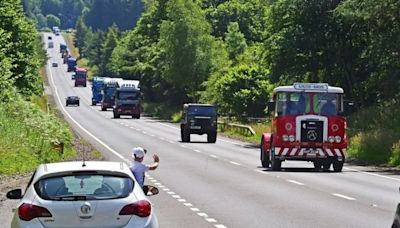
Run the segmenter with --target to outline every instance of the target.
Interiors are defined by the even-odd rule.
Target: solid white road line
[[[400,182],[400,179],[392,177],[382,175],[368,172],[367,171],[363,171],[351,168],[345,167],[343,167],[343,169],[351,171],[353,171],[369,175],[373,176],[387,179],[392,180],[398,182]]]
[[[338,197],[349,200],[353,201],[357,199],[348,196],[337,193],[332,193],[332,195]]]

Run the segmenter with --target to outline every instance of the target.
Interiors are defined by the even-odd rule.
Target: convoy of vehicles
[[[155,186],[143,186],[151,191],[145,192],[135,179],[128,165],[124,162],[88,161],[74,161],[70,162],[51,163],[39,165],[31,178],[25,191],[18,189],[11,190],[6,195],[8,199],[20,199],[11,222],[11,228],[24,227],[124,227],[128,228],[139,227],[158,228],[159,224],[151,202],[147,199],[146,195],[156,195],[159,191]]]
[[[216,106],[209,104],[200,104],[190,103],[184,105],[183,108],[182,120],[180,126],[181,134],[181,138],[182,142],[190,142],[190,134],[197,134],[201,135],[203,134],[207,134],[207,141],[210,143],[215,143],[217,136],[217,110]]]
[[[77,67],[77,62],[75,58],[71,57],[70,56],[67,60],[67,72],[71,72],[75,71],[76,65]]]
[[[101,109],[102,111],[106,111],[108,108],[112,108],[114,107],[114,103],[116,91],[119,85],[118,86],[118,81],[122,81],[124,79],[120,78],[105,78],[104,81],[104,85],[102,91]]]
[[[81,86],[86,87],[87,83],[87,70],[83,68],[76,67],[75,74],[75,82],[74,86],[76,87]]]
[[[101,103],[102,97],[102,91],[104,84],[105,77],[94,77],[92,81],[92,105],[96,105],[99,103]]]
[[[271,165],[272,170],[280,170],[282,161],[289,160],[300,160],[313,162],[316,169],[329,170],[332,164],[335,172],[341,172],[345,158],[345,153],[347,146],[345,113],[344,106],[344,92],[342,88],[329,86],[328,84],[312,83],[296,83],[291,86],[281,86],[274,89],[273,97],[268,108],[272,115],[271,133],[263,133],[261,141],[261,163],[263,167],[268,167]]]
[[[114,118],[120,118],[121,115],[128,115],[134,118],[139,119],[141,114],[141,109],[140,100],[141,96],[139,86],[139,80],[121,80],[116,83],[118,83],[118,87],[116,90],[114,102],[113,113]]]

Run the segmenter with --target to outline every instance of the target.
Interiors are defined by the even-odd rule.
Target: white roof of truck
[[[281,86],[277,87],[274,89],[274,93],[281,92],[306,92],[325,93],[344,93],[343,89],[339,87],[330,86],[326,83],[295,83],[291,86]]]
[[[138,89],[139,89],[140,81],[138,80],[121,80],[123,81],[118,81],[119,86],[120,88],[125,87],[132,87]]]

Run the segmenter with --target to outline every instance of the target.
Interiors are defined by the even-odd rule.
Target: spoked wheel
[[[270,164],[269,152],[267,155],[264,148],[263,142],[261,143],[260,154],[260,158],[262,167],[267,168],[269,168]]]

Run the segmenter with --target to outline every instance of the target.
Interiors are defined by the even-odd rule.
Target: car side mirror
[[[143,191],[146,196],[150,196],[157,195],[159,192],[158,188],[154,186],[148,185],[144,185],[142,189],[143,189]]]
[[[12,190],[8,192],[7,191],[6,197],[9,199],[22,199],[23,195],[22,193],[22,189],[16,189]]]

